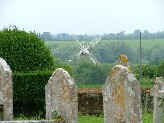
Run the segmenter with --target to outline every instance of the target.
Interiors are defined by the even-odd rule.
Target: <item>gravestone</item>
[[[13,118],[13,95],[12,80],[12,72],[4,59],[0,58],[0,106],[1,110],[0,108],[1,115],[0,113],[1,117],[0,115],[1,119],[0,120],[5,120],[3,121],[12,120]]]
[[[163,77],[157,77],[155,83],[154,87],[151,89],[150,93],[153,97],[154,95],[154,104],[153,119],[153,123],[162,123],[162,120],[164,108],[164,81]]]
[[[78,102],[77,91],[77,87],[74,82],[74,80],[70,77],[69,73],[62,68],[57,68],[53,73],[45,87],[46,103],[46,119],[50,119],[54,117],[54,116],[56,112],[59,116],[63,117],[66,122],[67,123],[78,123]]]
[[[127,62],[128,62],[128,58],[123,56],[123,61],[121,57],[119,57],[118,65],[114,66],[111,71],[107,78],[105,83],[103,87],[103,98],[104,118],[104,122],[107,123],[142,123],[142,118],[141,102],[141,98],[140,85],[138,81],[137,81],[135,77],[131,72],[130,68]]]

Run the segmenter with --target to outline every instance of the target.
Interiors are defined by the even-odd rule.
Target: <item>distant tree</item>
[[[111,69],[112,66],[109,64],[94,64],[90,61],[84,60],[80,60],[82,61],[78,62],[74,68],[75,83],[76,82],[78,84],[102,84],[104,83],[106,79],[110,69]]]
[[[116,42],[106,43],[99,43],[99,45],[96,45],[95,48],[93,48],[91,52],[94,54],[98,61],[102,62],[111,63],[115,62],[118,58],[119,55],[122,54],[126,54],[130,60],[131,61],[135,61],[131,58],[134,58],[134,50],[132,48],[131,49],[129,45],[123,42],[119,41],[114,41]]]
[[[54,40],[54,39],[53,35],[49,32],[42,32],[44,33],[39,36],[46,41],[50,41]]]
[[[144,30],[142,33],[142,39],[150,39],[150,35],[148,30]]]
[[[102,40],[112,40],[116,39],[116,34],[113,33],[107,34],[108,33],[104,34],[103,33]]]
[[[157,65],[159,65],[161,60],[163,60],[164,58],[164,48],[158,45],[156,45],[156,46],[152,48],[152,51],[150,55],[150,63]]]
[[[141,30],[137,29],[133,32],[133,39],[139,39]]]
[[[63,47],[59,48],[51,49],[51,52],[53,56],[61,59],[65,61],[67,61],[73,58],[76,54],[77,52],[78,54],[78,47]]]
[[[66,40],[64,41],[68,40],[72,40],[73,39],[72,36],[67,33],[59,33],[58,35],[57,33],[56,40],[60,40],[58,41],[62,40]]]
[[[122,40],[125,39],[125,32],[127,31],[123,30],[121,32],[116,34],[116,39]]]

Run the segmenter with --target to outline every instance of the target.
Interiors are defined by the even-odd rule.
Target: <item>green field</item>
[[[162,46],[164,47],[164,40],[142,40],[141,43],[142,48],[147,49],[148,49],[152,48],[157,45]],[[59,48],[62,47],[78,46],[79,45],[75,42],[77,41],[45,41],[45,42],[49,47],[49,45],[53,45],[56,44]],[[140,46],[140,41],[138,40],[102,40],[98,43],[109,43],[117,41],[124,42],[130,46],[131,47],[135,49],[139,48]]]

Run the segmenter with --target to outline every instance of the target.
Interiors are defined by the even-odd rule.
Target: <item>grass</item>
[[[162,40],[142,40],[142,48],[147,49],[153,48],[155,45],[163,46],[164,48],[164,40],[160,39]],[[44,42],[48,45],[53,45],[53,44],[57,45],[60,49],[60,47],[68,47],[77,46],[79,45],[75,42],[77,41],[46,41]],[[99,42],[104,43],[110,43],[115,41],[119,41],[127,43],[131,48],[138,49],[140,44],[139,41],[140,40],[102,40]]]
[[[103,116],[98,116],[100,117],[95,116],[85,115],[80,115],[78,119],[79,123],[104,123],[104,119]]]
[[[141,89],[142,87],[143,89],[146,88],[152,88],[154,85],[155,79],[146,78],[142,78],[140,82]]]
[[[78,88],[102,88],[103,84],[80,84],[79,83]]]
[[[102,116],[86,115],[79,115],[78,120],[79,123],[104,123],[104,117]],[[153,114],[151,113],[146,113],[148,112],[142,114],[142,119],[143,123],[153,123]],[[22,116],[16,118],[13,120],[45,120],[43,119],[38,119],[37,117],[33,117],[29,118]],[[164,123],[164,118],[163,121]]]
[[[142,89],[147,88],[152,88],[154,85],[155,79],[146,78],[142,78],[140,82],[140,85]],[[79,83],[78,88],[102,88],[103,84],[80,84]]]
[[[142,119],[143,123],[153,123],[153,113],[142,113]]]

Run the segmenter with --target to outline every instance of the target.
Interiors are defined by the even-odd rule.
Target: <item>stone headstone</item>
[[[46,103],[46,119],[50,119],[54,117],[54,113],[56,113],[60,116],[63,117],[66,122],[67,123],[78,123],[78,102],[77,91],[77,87],[74,82],[74,80],[70,77],[69,73],[62,68],[57,68],[53,73],[45,87]]]
[[[105,84],[103,87],[103,98],[104,118],[104,122],[107,123],[142,123],[142,118],[141,101],[140,83],[136,80],[135,76],[131,73],[130,69],[126,66],[121,65],[117,65],[112,68],[112,69],[106,80]]]
[[[1,110],[1,114],[3,118],[1,119],[0,120],[5,120],[5,121],[14,119],[13,118],[13,95],[12,80],[12,72],[4,59],[0,58],[0,102],[1,108],[4,108],[2,109]]]
[[[162,123],[163,116],[164,106],[164,81],[163,77],[157,77],[155,83],[154,87],[151,89],[150,94],[155,97],[153,99],[154,103],[153,118],[153,123]]]

